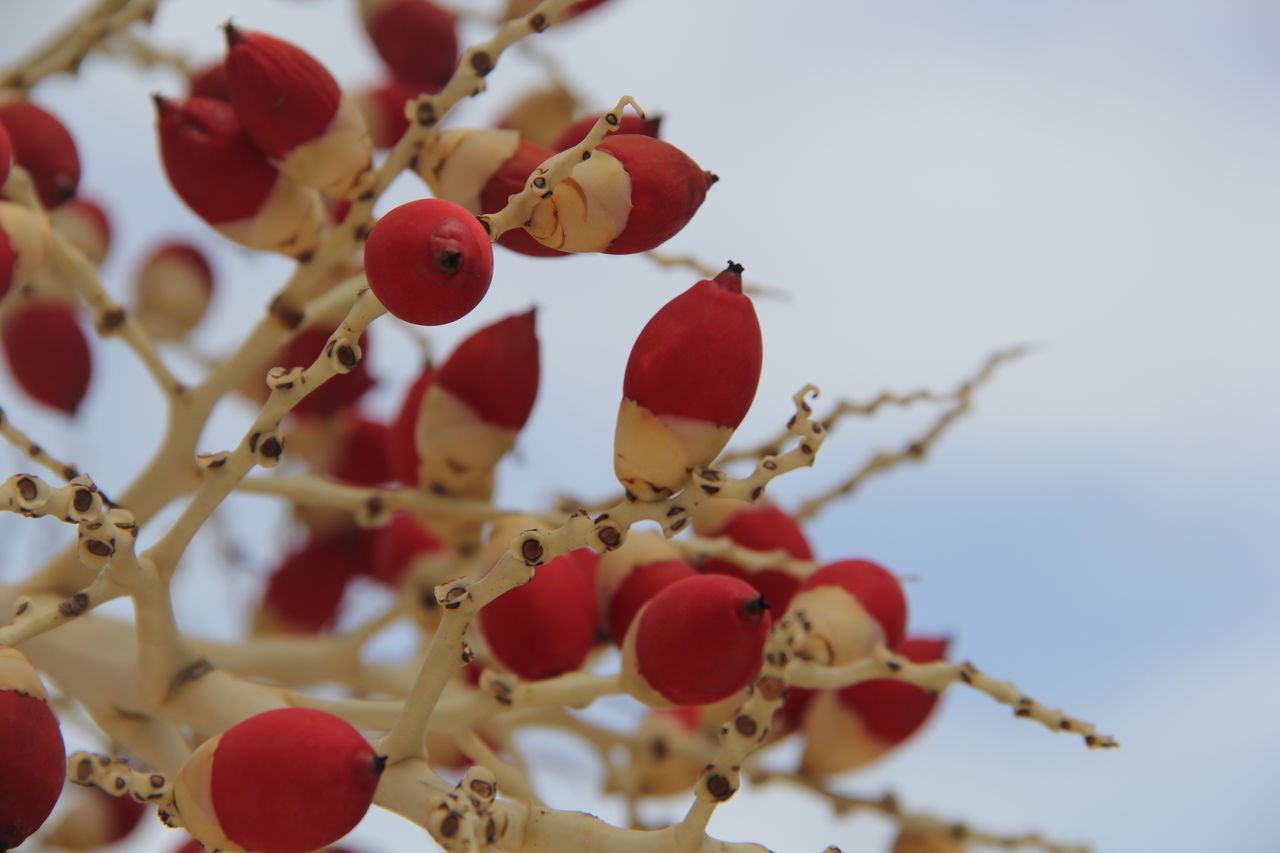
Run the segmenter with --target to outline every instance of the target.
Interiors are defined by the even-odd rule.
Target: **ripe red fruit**
[[[303,633],[317,633],[330,629],[335,622],[346,587],[353,576],[365,571],[370,561],[371,540],[366,532],[357,530],[314,535],[302,548],[291,553],[270,575],[265,589],[263,607],[258,629],[267,632],[281,631]]]
[[[788,612],[802,612],[812,627],[804,648],[809,656],[820,664],[838,666],[858,660],[870,654],[877,642],[882,642],[891,650],[897,650],[904,638],[907,618],[907,603],[900,584],[896,577],[883,567],[870,561],[854,559],[841,561],[824,566],[804,581],[792,601]]]
[[[608,139],[615,134],[638,134],[655,138],[659,138],[659,130],[662,119],[661,115],[650,118],[627,114],[621,117],[617,127],[609,130]],[[601,116],[597,114],[584,117],[567,126],[549,146],[556,151],[562,151],[576,145],[583,140]]]
[[[412,89],[394,80],[358,93],[353,96],[369,130],[371,141],[376,149],[392,148],[409,128],[409,121],[405,110],[407,102],[418,94]]]
[[[390,456],[390,426],[353,412],[344,429],[337,457],[332,466],[330,473],[340,481],[359,486],[374,486],[394,480]]]
[[[418,485],[420,458],[416,446],[415,431],[425,395],[435,376],[435,369],[429,363],[407,390],[397,415],[391,426],[389,449],[393,471],[397,480],[406,485]]]
[[[196,326],[206,313],[213,289],[213,272],[204,255],[196,246],[183,242],[171,242],[155,247],[145,259],[135,278],[135,315],[152,336],[164,340],[181,339]]]
[[[44,208],[51,210],[74,197],[81,174],[81,167],[77,149],[73,138],[61,121],[50,113],[28,100],[17,98],[0,104],[0,122],[8,132],[14,162],[23,167],[30,175]]]
[[[35,400],[73,416],[88,389],[91,372],[91,356],[88,343],[71,307],[61,301],[38,299],[17,304],[6,314],[0,333],[11,370],[19,385]]]
[[[3,123],[0,123],[0,187],[2,187],[7,179],[12,165],[13,155],[12,144],[8,134]]]
[[[440,91],[449,80],[458,64],[459,48],[456,24],[451,14],[427,0],[360,0],[361,15],[368,34],[379,56],[401,83],[419,90],[433,93]]]
[[[238,29],[228,23],[225,27],[228,50],[225,65],[232,106],[250,139],[289,176],[330,196],[340,196],[350,191],[357,177],[369,167],[372,145],[358,108],[352,102],[344,102],[338,84],[324,66],[295,45],[262,33]]]
[[[372,544],[368,572],[374,579],[397,589],[416,557],[441,551],[445,546],[441,540],[421,524],[407,511],[401,511],[394,514],[386,526],[371,531]]]
[[[455,203],[439,199],[421,199],[397,207],[380,218],[371,231],[365,249],[365,268],[370,287],[389,312],[407,322],[423,325],[441,325],[455,321],[470,312],[487,293],[493,273],[493,254],[489,237],[474,215]]]
[[[423,484],[439,492],[461,494],[485,480],[505,453],[513,446],[516,436],[530,415],[538,390],[540,367],[534,311],[510,316],[477,331],[463,341],[436,372],[432,384],[423,397],[414,432]]]
[[[603,629],[620,646],[635,615],[651,598],[668,585],[696,573],[692,566],[682,560],[679,551],[661,535],[645,531],[633,531],[622,546],[599,556],[596,578],[597,597],[601,608]]]
[[[496,213],[505,207],[510,196],[521,191],[533,170],[555,153],[551,150],[522,139],[512,154],[483,186],[480,195],[480,209],[486,213]],[[507,230],[497,240],[498,244],[518,253],[535,257],[564,257],[570,254],[546,246],[536,240],[523,228]]]
[[[0,754],[0,850],[8,850],[19,845],[42,825],[57,801],[63,787],[66,769],[63,741],[57,719],[47,705],[45,692],[35,671],[18,649],[0,647]]]
[[[229,850],[252,850],[258,853],[309,853],[340,839],[360,821],[370,805],[385,761],[359,732],[339,717],[315,709],[285,708],[258,713],[202,744],[185,764],[175,780],[174,794],[187,830],[208,847]]]
[[[155,97],[158,114],[157,126],[164,169],[176,193],[192,210],[224,236],[249,247],[296,254],[311,249],[316,242],[323,214],[315,194],[276,169],[245,133],[230,104],[200,96],[178,101]]]
[[[484,607],[479,613],[478,624],[490,650],[502,665],[520,677],[529,680],[545,679],[578,669],[582,665],[595,642],[597,619],[595,595],[589,577],[571,554],[564,554],[537,568],[530,581],[505,593]]]
[[[660,309],[642,330],[629,356],[615,435],[615,473],[626,490],[643,500],[660,499],[682,488],[692,467],[708,465],[719,454],[750,407],[759,379],[762,360],[762,344],[758,321],[749,298],[741,293],[741,266],[733,263],[712,281],[702,280]]]
[[[587,161],[576,167],[572,175],[557,184],[551,197],[538,201],[525,228],[541,244],[566,252],[604,252],[623,255],[654,249],[681,230],[699,208],[716,177],[700,168],[690,157],[669,143],[643,135],[615,134],[599,144]]]
[[[625,640],[623,652],[623,685],[633,696],[649,705],[702,705],[726,699],[749,685],[761,669],[763,645],[771,623],[764,601],[750,585],[734,578],[718,575],[697,575],[672,583],[650,600],[634,619]]]
[[[708,537],[725,536],[737,545],[756,551],[784,550],[795,560],[812,560],[813,553],[801,528],[793,517],[776,507],[768,504],[752,505],[740,501],[713,500],[704,502],[695,509],[693,523],[698,535]],[[711,557],[700,566],[703,572],[729,575],[746,581],[756,588],[775,612],[785,612],[802,581],[798,575],[784,568],[767,568],[749,571],[737,563],[725,558]]]
[[[222,60],[192,72],[188,82],[190,96],[206,97],[230,103],[231,97],[225,64]]]
[[[63,204],[51,213],[51,221],[55,230],[70,241],[94,266],[101,266],[110,247],[111,235],[110,221],[104,209],[97,202],[79,196]]]

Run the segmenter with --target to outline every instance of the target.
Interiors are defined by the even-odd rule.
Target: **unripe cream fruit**
[[[0,229],[9,244],[9,252],[13,257],[10,270],[0,269],[0,297],[27,284],[43,266],[52,238],[51,232],[45,220],[28,209],[13,202],[0,200]]]
[[[202,254],[193,247],[177,243],[171,243],[157,248],[147,258],[135,279],[135,316],[153,337],[163,340],[181,340],[203,319],[209,305],[213,284],[211,271]]]
[[[627,491],[645,501],[662,500],[685,486],[692,468],[707,464],[716,457],[733,436],[734,428],[699,419],[670,414],[656,414],[637,402],[624,397],[620,406],[615,435],[615,473]]]
[[[632,207],[631,177],[619,159],[597,147],[589,159],[575,167],[573,173],[555,186],[551,198],[540,200],[534,208],[526,229],[537,241],[548,247],[565,252],[605,252],[626,227]]]
[[[488,422],[450,391],[434,383],[426,393],[416,426],[415,441],[420,451],[419,483],[457,496],[469,491],[491,474],[493,468],[514,445],[520,430]]]
[[[482,210],[481,195],[486,183],[516,151],[520,142],[520,134],[515,130],[479,129],[454,129],[435,134],[418,157],[416,169],[436,197],[452,201],[475,214],[490,212]]]
[[[801,766],[804,772],[820,776],[831,775],[864,765],[886,752],[891,745],[873,736],[857,715],[851,713],[841,704],[835,691],[823,690],[815,693],[804,711],[803,728],[805,743]]]

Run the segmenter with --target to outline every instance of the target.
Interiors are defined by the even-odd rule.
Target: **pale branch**
[[[477,217],[494,241],[507,231],[520,227],[529,220],[537,203],[551,194],[559,183],[570,176],[574,168],[589,157],[596,146],[620,123],[624,107],[629,106],[643,118],[645,113],[631,96],[623,96],[612,110],[602,115],[578,144],[555,154],[533,169],[521,191],[509,197],[505,206],[498,212]]]
[[[394,727],[379,746],[391,764],[423,755],[427,725],[450,675],[473,657],[464,640],[468,626],[481,607],[509,590],[531,579],[535,568],[575,548],[590,547],[599,552],[621,547],[631,526],[641,521],[658,522],[669,537],[687,525],[690,511],[703,500],[719,496],[757,502],[772,478],[797,468],[811,466],[826,434],[824,428],[810,417],[812,409],[806,398],[818,390],[808,385],[792,397],[797,410],[788,427],[797,438],[797,446],[783,454],[761,460],[752,475],[736,480],[714,469],[702,468],[692,471],[690,484],[674,496],[655,502],[623,501],[593,519],[582,511],[572,514],[564,524],[553,530],[530,529],[521,533],[487,574],[477,582],[464,577],[437,587],[437,599],[444,609],[441,623],[433,636],[417,680]]]
[[[191,75],[192,68],[186,54],[180,51],[162,48],[135,32],[125,31],[106,39],[98,45],[98,50],[105,54],[127,59],[142,68],[165,67],[177,72],[185,78]]]
[[[1026,349],[1017,347],[991,355],[980,372],[954,392],[954,405],[945,411],[921,434],[897,451],[878,451],[866,460],[857,470],[838,485],[802,503],[794,515],[802,520],[811,518],[836,499],[851,494],[869,478],[903,463],[921,461],[954,421],[970,410],[974,391],[987,381],[1001,363],[1021,355]]]
[[[140,771],[133,768],[125,761],[101,754],[79,751],[67,756],[67,779],[73,783],[88,787],[95,787],[113,796],[131,796],[136,802],[154,804],[165,810],[173,810],[172,782],[165,775]]]
[[[696,564],[710,558],[721,558],[734,563],[749,571],[759,571],[765,569],[774,569],[788,572],[800,578],[804,578],[813,573],[820,565],[816,561],[792,558],[786,550],[781,548],[764,551],[756,550],[739,545],[726,536],[710,537],[694,536],[672,540],[673,544],[687,560]]]
[[[417,488],[371,487],[352,486],[313,475],[247,477],[236,486],[237,491],[283,497],[298,505],[348,510],[362,526],[378,526],[386,522],[394,511],[403,510],[484,521],[492,520],[515,513],[494,506],[488,502],[438,495]]]
[[[141,20],[150,23],[161,0],[100,0],[56,33],[44,44],[20,59],[9,68],[0,72],[0,91],[10,89],[25,92],[46,77],[60,72],[76,73],[81,62],[101,41]]]
[[[962,822],[946,821],[926,814],[904,810],[896,796],[890,793],[877,797],[862,797],[836,793],[826,788],[822,781],[806,775],[759,770],[750,772],[749,777],[753,784],[783,782],[801,786],[821,796],[829,802],[838,817],[857,811],[873,811],[890,818],[902,829],[916,834],[944,836],[961,843],[973,843],[1008,849],[1033,849],[1053,853],[1091,853],[1088,846],[1062,844],[1048,840],[1038,833],[1015,835],[1001,835],[974,828]]]
[[[103,337],[119,335],[140,359],[166,398],[170,400],[185,390],[164,364],[150,335],[141,324],[107,293],[100,282],[95,267],[71,241],[50,226],[51,244],[47,263],[51,263],[59,278],[71,286],[94,313],[96,331]],[[35,192],[34,184],[25,170],[15,166],[4,187],[17,201],[48,222],[48,217]]]
[[[660,266],[667,268],[675,267],[689,269],[706,279],[713,279],[723,268],[715,268],[691,255],[679,255],[671,254],[654,249],[641,253],[646,257]],[[743,281],[743,292],[751,296],[784,300],[791,300],[791,295],[786,290]],[[723,457],[720,461],[723,465]]]
[[[875,679],[892,679],[911,683],[935,694],[961,682],[1014,709],[1014,716],[1032,719],[1053,731],[1080,735],[1089,749],[1117,748],[1120,744],[1110,735],[1099,735],[1094,725],[1069,716],[1058,710],[1049,708],[1027,696],[1011,682],[998,680],[982,672],[970,662],[952,663],[945,662],[915,663],[878,643],[874,655],[840,667],[828,667],[797,659],[787,664],[782,676],[788,683],[807,688],[836,688]]]
[[[45,449],[12,423],[4,410],[0,407],[0,435],[32,461],[46,468],[63,479],[68,481],[77,477],[79,473],[75,465],[63,462],[52,456]]]

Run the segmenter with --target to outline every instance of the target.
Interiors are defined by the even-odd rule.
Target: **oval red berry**
[[[488,234],[472,214],[458,204],[438,199],[422,199],[402,205],[387,213],[373,226],[365,250],[365,268],[370,287],[389,312],[407,322],[423,325],[443,325],[465,316],[481,301],[489,287],[493,270],[493,253]]]

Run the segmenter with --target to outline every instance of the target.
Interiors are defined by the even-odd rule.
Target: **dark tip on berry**
[[[731,259],[727,261],[727,266],[725,271],[735,275],[741,275],[745,268],[743,265]]]
[[[765,596],[761,595],[753,599],[748,600],[743,606],[744,613],[749,618],[756,618],[771,608],[764,597]]]
[[[462,252],[455,250],[442,250],[436,255],[437,266],[442,270],[449,273],[456,273],[460,269],[462,260]]]
[[[223,29],[228,47],[235,46],[243,41],[243,37],[240,31],[234,25],[229,18],[223,25]]]
[[[708,181],[708,186],[714,185],[716,183],[720,180],[719,176],[709,171],[705,173]]]
[[[376,755],[373,760],[373,768],[375,776],[380,776],[386,768],[388,757],[385,755]]]
[[[172,102],[156,91],[151,96],[154,105],[159,115],[163,116],[172,110]]]

